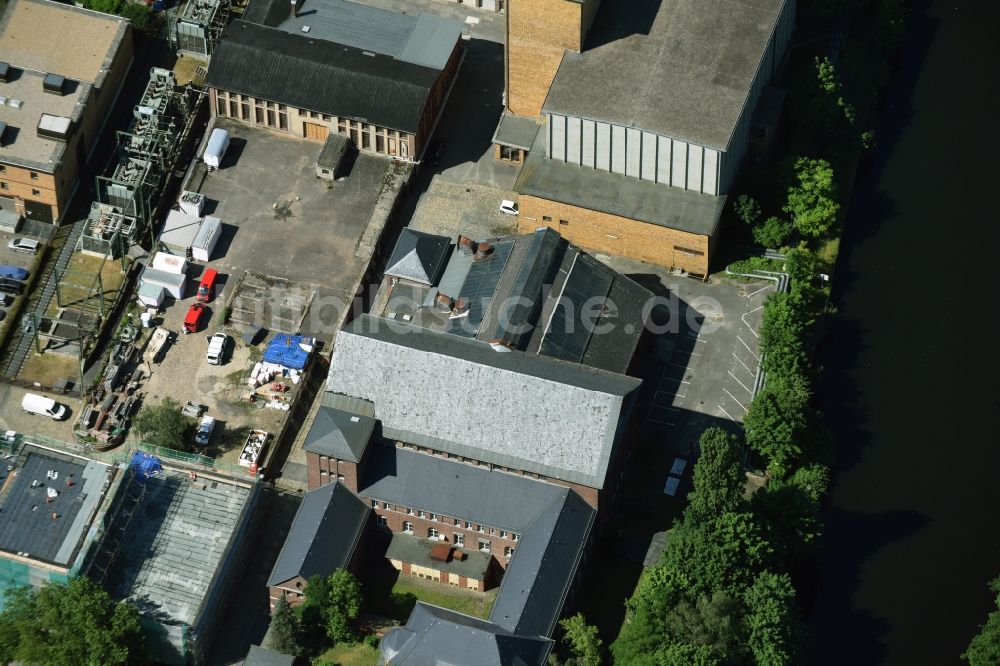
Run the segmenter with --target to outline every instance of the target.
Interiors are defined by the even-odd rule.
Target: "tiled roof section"
[[[390,257],[384,275],[402,278],[428,285],[433,284],[440,275],[447,261],[451,241],[448,237],[416,231],[407,227],[403,229]]]
[[[372,435],[376,424],[375,420],[367,416],[347,412],[321,405],[307,435],[303,447],[305,451],[356,463],[360,461]]]
[[[359,539],[365,522],[370,511],[370,507],[343,485],[338,482],[325,485],[306,494],[297,512],[280,553],[268,579],[268,585],[278,585],[297,576],[308,578],[313,575],[328,575],[337,569],[347,565]]]
[[[391,663],[397,666],[439,666],[446,664],[485,666],[543,666],[554,643],[549,639],[537,636],[515,636],[488,622],[418,601],[405,626],[391,630],[383,639],[380,647],[382,663]]]
[[[237,19],[230,25],[212,57],[205,84],[207,86],[331,115],[348,117],[390,128],[412,133],[417,131],[429,91],[439,75],[438,70],[395,60],[391,57],[339,44],[317,40]]]
[[[365,315],[345,327],[338,336],[328,378],[327,390],[372,402],[386,437],[488,462],[601,489],[612,450],[632,407],[640,380],[542,356],[515,351],[494,351],[490,344]]]

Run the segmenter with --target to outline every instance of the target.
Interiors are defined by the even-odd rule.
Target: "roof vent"
[[[467,298],[459,297],[454,301],[450,317],[455,318],[467,315],[469,311],[469,304]]]
[[[311,29],[312,28],[308,25],[303,25],[301,28],[301,32],[304,33],[308,33]]]
[[[484,242],[479,242],[476,246],[474,261],[479,261],[488,257],[493,251],[493,247],[490,243]]]
[[[65,78],[59,74],[47,73],[43,80],[43,90],[48,93],[59,95],[64,95]]]
[[[470,238],[463,235],[458,235],[457,246],[460,252],[465,255],[472,255],[474,251],[474,241]]]
[[[375,57],[376,54],[374,52],[366,51],[362,51],[362,55],[363,55],[371,57]]]
[[[10,65],[6,62],[0,62],[0,81],[8,82],[10,78]]]
[[[7,104],[8,98],[5,96],[0,96],[0,106],[5,105]]]
[[[37,128],[37,133],[39,137],[63,141],[67,141],[69,137],[72,123],[70,118],[45,114],[41,114]]]
[[[11,107],[16,109],[20,109],[23,105],[23,101],[19,99],[12,99],[14,98],[8,100],[7,104]]]

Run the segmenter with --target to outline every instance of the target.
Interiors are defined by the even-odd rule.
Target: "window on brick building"
[[[427,517],[427,515],[425,511],[421,510],[420,512],[419,510],[419,517],[423,519]]]
[[[460,533],[456,533],[453,535],[454,545],[457,547],[464,547],[464,535]]]
[[[258,124],[264,124],[264,109],[258,105],[255,109],[255,122]]]
[[[30,179],[33,180],[38,180],[39,176],[37,172],[30,172]]]
[[[438,540],[440,537],[439,531],[434,528],[428,528],[428,538],[431,539]]]
[[[404,521],[403,524],[403,532],[408,534],[412,534],[413,532],[413,523],[408,521]]]
[[[508,546],[504,548],[504,557],[509,560],[512,557],[514,549],[513,547]]]
[[[466,521],[465,525],[466,529],[473,529],[473,523]]]
[[[568,220],[560,219],[559,222],[560,225],[567,226],[569,225],[569,221]]]
[[[480,551],[486,552],[490,552],[491,548],[491,544],[489,540],[479,539],[478,542],[478,547]]]
[[[436,522],[438,521],[438,517],[436,514],[432,513],[429,515],[429,519],[432,521]]]
[[[8,190],[9,186],[7,182],[0,181],[0,190]]]
[[[379,504],[377,500],[371,500],[371,504],[372,508],[377,509]]]
[[[40,190],[36,189],[33,188],[31,191],[33,196],[38,196],[41,194]]]
[[[389,504],[387,502],[383,502],[382,504],[382,508],[386,510],[389,510],[390,508]]]
[[[509,537],[509,536],[508,532],[504,531],[501,531],[500,533],[500,537],[505,539]]]
[[[386,517],[380,515],[376,517],[376,522],[379,527],[387,528],[388,526]]]
[[[480,524],[477,524],[476,527],[476,531],[479,532],[485,532],[486,527]]]
[[[406,515],[410,515],[410,516],[414,515],[414,510],[411,508],[406,508],[405,513],[406,511]]]
[[[551,216],[547,216],[543,215],[541,219],[545,222],[551,222],[552,220]]]
[[[460,520],[456,518],[457,519],[453,519],[453,525],[455,526],[459,526],[461,525],[461,521]]]
[[[520,537],[521,536],[515,533],[511,535],[513,541],[518,541]]]

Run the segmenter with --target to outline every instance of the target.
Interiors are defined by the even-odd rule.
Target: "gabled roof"
[[[629,415],[641,380],[551,358],[514,351],[495,351],[490,344],[424,329],[404,323],[363,315],[344,328],[338,336],[328,377],[328,391],[372,402],[387,437],[482,461],[601,489],[612,450]]]
[[[213,54],[205,82],[207,86],[335,116],[342,116],[411,133],[417,132],[429,92],[440,74],[438,70],[397,60],[391,57],[332,42],[314,39],[242,20],[231,23]]]
[[[391,630],[382,640],[380,648],[383,661],[398,666],[438,666],[444,664],[454,664],[484,666],[543,666],[553,645],[552,640],[538,636],[514,636],[492,623],[418,601],[405,626]]]
[[[288,655],[276,652],[256,645],[252,645],[243,663],[243,666],[293,666],[296,661],[296,657],[292,655]]]
[[[369,417],[351,413],[321,405],[307,435],[303,447],[305,451],[356,463],[360,462],[374,430],[376,421]]]
[[[390,257],[384,275],[406,279],[428,285],[432,284],[436,281],[447,261],[451,241],[448,237],[416,231],[407,227],[403,229]]]
[[[340,483],[329,483],[306,493],[296,515],[268,580],[267,586],[279,585],[298,576],[308,579],[312,575],[328,575],[348,564],[360,537],[370,510],[369,506]]]

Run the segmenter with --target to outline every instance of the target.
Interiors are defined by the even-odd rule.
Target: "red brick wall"
[[[334,481],[341,477],[342,483],[351,490],[356,493],[358,489],[358,480],[359,468],[358,464],[312,453],[307,453],[307,480],[309,491]]]
[[[437,521],[433,521],[428,518],[420,518],[418,512],[414,509],[414,515],[410,516],[406,515],[404,511],[388,510],[381,508],[381,502],[375,511],[378,515],[386,518],[386,527],[393,532],[403,531],[403,523],[407,521],[413,523],[413,536],[423,538],[428,538],[428,528],[437,528],[444,541],[454,545],[454,534],[459,533],[465,536],[464,548],[468,550],[478,550],[478,539],[482,538],[490,541],[490,552],[502,568],[506,568],[507,561],[504,554],[504,548],[510,546],[516,549],[518,542],[511,538],[512,533],[508,531],[508,537],[503,539],[500,535],[501,530],[497,528],[495,536],[490,534],[488,525],[485,533],[476,532],[474,521],[472,530],[465,528],[465,520],[458,526],[453,525],[453,517],[443,517],[439,516]]]

